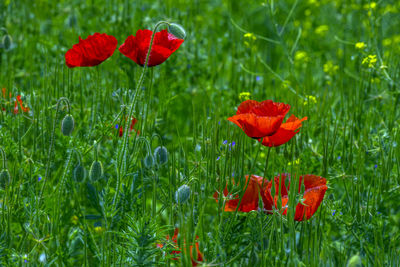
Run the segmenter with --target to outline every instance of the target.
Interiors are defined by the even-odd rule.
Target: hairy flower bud
[[[182,204],[186,202],[189,198],[191,193],[190,187],[187,185],[181,185],[183,186],[179,187],[175,193],[175,199],[178,204]]]
[[[185,39],[186,35],[186,31],[185,30],[181,25],[174,23],[170,23],[168,26],[168,31],[175,36],[180,39]]]
[[[154,151],[154,157],[157,163],[157,164],[162,165],[166,164],[168,160],[168,153],[167,149],[163,146],[158,146]]]
[[[150,154],[149,154],[144,158],[143,163],[145,167],[145,168],[150,169],[154,166],[154,159],[152,155]]]
[[[3,38],[2,40],[2,44],[5,49],[8,50],[11,48],[12,44],[12,39],[10,35],[6,34]]]
[[[78,164],[75,168],[73,172],[73,177],[74,181],[79,182],[83,182],[85,180],[86,176],[86,171],[84,167],[82,165]]]
[[[103,169],[102,165],[100,161],[94,161],[91,166],[89,174],[89,178],[91,182],[94,182],[98,180],[102,177],[103,173]]]
[[[61,131],[63,135],[68,136],[71,134],[74,128],[74,120],[72,116],[73,115],[67,114],[62,121],[61,126]]]

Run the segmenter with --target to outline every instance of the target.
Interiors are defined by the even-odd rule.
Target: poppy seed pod
[[[0,173],[0,187],[1,189],[5,189],[6,185],[10,182],[10,175],[7,169],[3,169]]]
[[[191,193],[190,187],[187,185],[181,185],[183,186],[179,187],[175,193],[175,199],[178,204],[182,204],[186,202],[189,198]]]
[[[157,163],[157,164],[162,165],[166,164],[168,161],[168,153],[167,149],[163,146],[158,146],[154,151],[154,157]]]
[[[68,136],[71,134],[74,128],[74,120],[72,116],[73,115],[67,114],[62,121],[61,126],[61,131],[63,135]]]
[[[168,31],[175,36],[180,39],[185,39],[186,35],[186,31],[185,30],[181,25],[174,23],[170,23],[168,26]]]
[[[101,162],[99,161],[94,161],[91,166],[89,174],[89,178],[91,182],[94,182],[98,180],[102,177],[103,172],[103,168]]]
[[[7,35],[4,36],[2,41],[3,47],[7,50],[9,50],[10,49],[12,44],[12,40],[11,36],[7,34]]]
[[[73,172],[73,177],[74,181],[79,182],[80,182],[84,181],[86,177],[86,173],[85,169],[82,165],[78,164],[75,168]]]
[[[154,166],[154,159],[151,154],[149,154],[144,158],[143,163],[145,167],[145,168],[150,169]]]

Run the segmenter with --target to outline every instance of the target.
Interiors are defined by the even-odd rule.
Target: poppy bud
[[[68,136],[71,134],[74,128],[74,120],[72,116],[73,115],[67,114],[62,121],[61,127],[61,131],[63,135]]]
[[[190,187],[186,185],[181,185],[183,186],[179,187],[175,193],[175,199],[178,204],[182,204],[186,202],[189,198],[191,193],[190,188]]]
[[[12,44],[12,40],[11,36],[7,34],[7,35],[4,36],[2,42],[3,47],[7,50],[9,50],[10,49]]]
[[[78,164],[75,168],[73,172],[73,177],[74,181],[79,182],[80,182],[84,181],[86,177],[86,173],[85,169],[82,165]]]
[[[7,169],[3,169],[0,173],[0,187],[1,189],[5,189],[6,185],[10,182],[10,175]]]
[[[154,151],[154,157],[157,163],[157,164],[162,165],[166,164],[168,160],[168,153],[167,149],[163,146],[158,146]]]
[[[144,158],[143,163],[146,168],[151,169],[153,167],[154,163],[154,159],[152,155],[150,154],[148,155]]]
[[[97,161],[94,161],[91,166],[89,174],[89,177],[90,181],[94,182],[100,179],[103,173],[103,168],[101,162]]]
[[[178,24],[174,23],[170,23],[168,26],[168,31],[175,36],[180,39],[185,39],[186,35],[186,32],[182,26]]]

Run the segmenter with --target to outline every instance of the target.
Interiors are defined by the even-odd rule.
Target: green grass
[[[14,101],[0,95],[1,105],[6,110],[0,111],[0,147],[5,151],[11,182],[0,189],[0,265],[11,266],[191,266],[189,245],[197,241],[204,256],[204,263],[213,266],[358,266],[358,256],[364,266],[398,266],[400,262],[399,236],[400,214],[400,155],[399,100],[400,4],[394,0],[372,2],[363,0],[309,1],[112,1],[108,0],[38,1],[6,0],[0,2],[0,39],[11,35],[13,45],[0,48],[0,86],[15,96],[20,95],[30,112],[13,114]],[[116,51],[112,57],[97,67],[68,69],[63,56],[78,40],[96,32],[111,34],[117,38],[118,46],[139,29],[151,29],[161,20],[180,23],[188,33],[185,42],[164,64],[148,69],[134,111],[140,135],[132,134],[125,154],[118,155],[122,142],[114,125],[123,125],[143,68]],[[267,180],[280,173],[313,174],[326,177],[329,188],[319,209],[309,221],[293,222],[293,210],[286,216],[255,211],[247,213],[222,212],[222,202],[216,203],[212,195],[233,179],[243,181],[246,174],[263,175],[268,153]],[[251,98],[260,101],[268,99],[292,105],[289,114],[308,118],[298,134],[288,144],[269,150],[250,138],[226,118],[235,114],[241,92],[251,92]],[[61,134],[61,121],[68,112],[64,101],[56,114],[56,104],[62,96],[69,100],[76,127],[70,137]],[[164,165],[145,164],[146,157],[162,144],[168,149],[168,162]],[[88,180],[89,170],[96,156],[93,144],[97,140],[97,156],[103,167],[103,177],[94,182]],[[180,229],[178,242],[183,251],[179,261],[174,260],[172,242],[165,237],[172,236],[176,226]],[[188,202],[176,204],[175,193],[181,185],[189,185],[191,192]],[[87,172],[85,182],[74,181],[74,170],[79,163]],[[367,55],[376,55],[376,62],[362,64]],[[356,42],[365,42],[366,48],[356,49]],[[255,39],[244,37],[245,33],[253,33]],[[157,243],[167,244],[161,249],[156,247]]]

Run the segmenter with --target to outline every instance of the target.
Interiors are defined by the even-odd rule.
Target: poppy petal
[[[136,36],[130,35],[125,41],[119,48],[119,51],[127,57],[133,60],[133,61],[141,66],[144,66],[151,39],[153,32],[149,30],[145,29],[146,30],[139,30],[136,32]],[[177,38],[166,30],[161,31],[156,33],[154,39],[149,59],[148,66],[150,67],[158,65],[164,62],[171,54],[177,50],[184,41],[183,39],[179,39]]]
[[[250,137],[258,139],[266,136],[274,134],[279,128],[282,123],[284,116],[269,117],[260,116],[250,113],[242,114],[231,116],[228,120],[236,124]]]
[[[74,45],[73,45],[72,49],[68,50],[65,55],[66,64],[69,68],[94,66],[98,65],[110,57],[114,52],[117,46],[117,39],[113,36],[105,34],[95,33],[96,34],[90,35],[85,39],[81,39],[79,36],[79,43]]]
[[[308,119],[305,117],[301,119],[299,119],[293,115],[291,115],[291,117],[284,123],[280,126],[280,127],[273,135],[264,137],[261,143],[265,146],[272,147],[276,147],[284,144],[291,140],[299,131],[296,131],[302,126],[301,122]]]

